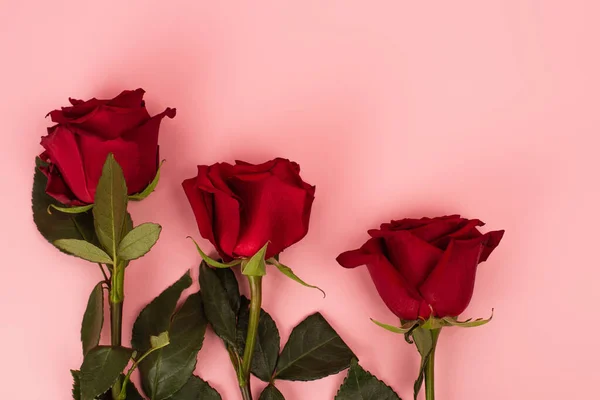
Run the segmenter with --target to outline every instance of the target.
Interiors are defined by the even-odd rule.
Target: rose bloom
[[[504,231],[494,231],[483,234],[476,228],[485,225],[479,220],[470,220],[454,215],[436,218],[406,219],[382,224],[380,228],[368,231],[371,238],[359,249],[345,252],[338,256],[337,260],[343,267],[352,268],[365,264],[381,297],[390,310],[403,320],[427,319],[432,315],[442,318],[447,316],[456,317],[466,309],[472,297],[478,263],[486,260],[501,241]]]
[[[158,136],[161,120],[166,116],[173,118],[177,110],[169,108],[154,117],[150,116],[143,101],[144,89],[138,89],[133,91],[124,91],[115,98],[108,100],[93,99],[86,101],[70,99],[71,106],[52,111],[48,114],[56,124],[48,129],[48,135],[42,138],[41,143],[45,150],[39,157],[49,164],[41,169],[48,179],[46,193],[65,205],[81,205],[93,203],[96,189],[106,159],[109,153],[113,153],[125,176],[129,194],[139,193],[155,178],[158,166]]]
[[[201,235],[212,243],[222,258],[228,261],[235,258],[248,258],[253,256],[269,241],[265,258],[271,258],[303,238],[308,231],[311,208],[314,199],[315,187],[304,182],[301,178],[299,165],[286,159],[278,158],[261,164],[255,165],[240,161],[233,165],[226,163],[218,163],[211,166],[199,165],[197,177],[185,180],[182,184],[195,216]]]

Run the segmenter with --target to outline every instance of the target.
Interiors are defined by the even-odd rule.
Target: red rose
[[[155,177],[158,166],[158,133],[161,120],[166,116],[173,118],[176,110],[168,108],[162,113],[152,117],[148,114],[143,101],[144,90],[138,89],[134,91],[124,91],[112,100],[99,100],[94,98],[87,101],[70,99],[72,106],[50,112],[51,120],[58,124],[48,129],[48,135],[42,138],[41,143],[46,151],[39,156],[50,164],[42,170],[48,178],[46,193],[64,204],[73,205],[93,204],[96,187],[107,155],[112,152],[122,168],[127,183],[129,194],[141,192]]]
[[[432,309],[435,317],[457,316],[465,310],[469,303],[473,294],[477,265],[486,260],[501,241],[504,231],[497,231],[481,234],[476,227],[485,225],[482,221],[462,218],[458,215],[437,218],[405,219],[381,225],[381,229],[368,231],[371,237],[360,249],[343,253],[336,259],[343,267],[350,268],[366,265],[380,295],[390,310],[403,320],[427,319],[431,315]]]
[[[238,160],[234,166],[227,163],[218,163],[211,166],[198,166],[198,177],[185,180],[182,184],[196,218],[201,235],[213,244],[223,259],[228,261],[234,258],[245,258],[253,256],[269,241],[266,258],[272,257],[303,238],[308,230],[311,208],[314,198],[315,187],[304,182],[299,175],[300,165],[285,159],[278,158],[256,166]]]

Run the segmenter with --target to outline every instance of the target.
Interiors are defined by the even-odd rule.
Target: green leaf
[[[111,256],[116,255],[118,245],[122,237],[127,213],[127,203],[128,199],[126,182],[121,168],[115,159],[113,154],[109,154],[103,167],[102,173],[96,190],[95,199],[95,204],[92,210],[94,217],[94,224],[97,235],[101,243]]]
[[[104,317],[104,303],[103,282],[99,282],[94,288],[90,294],[82,322],[81,333],[81,337],[83,352],[84,356],[90,350],[98,345],[100,340]]]
[[[218,336],[228,344],[235,347],[236,345],[236,323],[238,310],[234,309],[231,300],[231,289],[229,286],[229,292],[226,288],[224,282],[220,279],[222,276],[204,262],[200,263],[200,274],[199,279],[203,297],[206,316],[213,329]]]
[[[260,396],[258,400],[285,400],[284,396],[283,395],[273,384],[269,384],[263,391]]]
[[[259,251],[248,260],[242,261],[242,274],[248,276],[262,276],[266,275],[265,255],[269,243],[267,242]]]
[[[413,386],[414,396],[414,400],[416,400],[423,384],[425,369],[433,348],[433,336],[430,330],[419,327],[413,330],[412,335],[415,344],[421,356],[421,361],[418,375]]]
[[[160,178],[160,174],[162,166],[165,161],[166,160],[162,160],[158,167],[157,172],[153,180],[152,181],[142,192],[134,194],[130,196],[129,195],[129,200],[140,201],[148,197],[155,189],[158,183]]]
[[[291,268],[285,265],[280,263],[277,259],[272,258],[267,261],[269,264],[274,265],[279,269],[279,271],[289,278],[304,286],[309,288],[313,288],[318,290],[322,293],[324,298],[326,297],[326,293],[323,290],[316,286],[308,284],[296,275]]]
[[[168,398],[180,390],[190,378],[196,366],[197,356],[203,344],[207,323],[204,314],[201,294],[199,292],[189,296],[173,317],[168,335],[170,344],[167,346],[155,351],[140,363],[139,367],[142,378],[142,386],[146,394],[153,400],[160,400]]]
[[[76,239],[85,240],[96,243],[96,236],[94,230],[92,213],[88,212],[77,214],[71,214],[57,213],[49,214],[48,209],[51,205],[64,206],[60,203],[45,193],[47,182],[47,178],[38,168],[47,165],[40,159],[36,157],[36,166],[33,183],[32,196],[32,208],[34,221],[39,231],[43,237],[51,243],[59,239]]]
[[[352,363],[348,375],[341,386],[334,400],[401,400],[399,396],[386,384],[364,369],[358,364],[357,360],[352,360]]]
[[[479,318],[475,320],[470,319],[465,321],[458,321],[457,317],[445,317],[442,319],[446,325],[467,328],[472,327],[476,327],[484,325],[491,321],[493,317],[494,310],[492,308],[492,315],[487,319]]]
[[[162,229],[160,225],[153,223],[143,223],[126,234],[120,243],[117,252],[119,258],[123,260],[133,260],[141,257],[150,251],[150,250],[158,240]]]
[[[241,297],[240,296],[239,287],[237,279],[232,269],[213,269],[213,270],[219,279],[227,295],[227,298],[232,310],[237,314],[240,308]]]
[[[106,264],[111,264],[114,262],[107,253],[98,247],[84,240],[74,239],[59,239],[54,242],[55,246],[67,253],[91,262]]]
[[[200,247],[196,241],[192,237],[188,236],[194,243],[196,247],[198,252],[203,260],[205,262],[209,265],[215,268],[224,268],[224,269],[239,265],[243,260],[234,260],[228,263],[223,263],[213,259],[202,251]]]
[[[86,212],[92,209],[93,208],[93,204],[92,204],[81,206],[62,207],[54,204],[50,204],[48,208],[48,213],[51,213],[51,209],[54,209],[64,213],[71,214],[78,214]]]
[[[72,394],[74,400],[79,400],[81,399],[80,388],[80,371],[76,370],[72,370],[70,371],[74,381],[73,383]]]
[[[274,372],[276,365],[280,348],[280,337],[278,329],[274,321],[268,313],[261,309],[256,342],[251,367],[251,372],[260,379],[265,382],[270,382]],[[238,318],[237,332],[239,353],[241,357],[244,352],[249,320],[249,308],[250,302],[246,297],[242,297],[241,305]]]
[[[220,394],[206,382],[197,376],[192,376],[182,388],[168,400],[221,400]]]
[[[177,304],[177,302],[183,291],[191,285],[192,281],[189,270],[176,282],[165,290],[144,308],[140,313],[134,324],[131,343],[134,349],[142,354],[151,347],[150,337],[159,335],[161,333],[169,330],[171,318]]]
[[[81,393],[81,400],[92,400],[97,396],[102,394],[110,388],[121,374],[123,370],[127,365],[131,357],[133,350],[121,347],[98,346],[88,352],[85,357],[81,367],[80,377]]]
[[[276,379],[305,381],[319,379],[329,375],[337,373],[349,367],[351,362],[355,355],[320,313],[315,313],[307,318],[294,328],[287,342],[282,351],[277,364],[275,375]]]
[[[411,332],[417,326],[419,322],[417,321],[409,321],[404,324],[400,327],[394,327],[396,326],[386,324],[375,320],[371,318],[371,321],[377,325],[391,332],[401,334],[405,334]]]
[[[144,398],[142,397],[137,389],[133,383],[129,380],[127,383],[126,390],[126,399],[129,400],[144,400]],[[122,375],[122,378],[124,378],[124,375]],[[112,396],[109,398],[112,399]]]

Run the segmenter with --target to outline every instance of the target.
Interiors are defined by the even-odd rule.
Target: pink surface
[[[200,237],[179,182],[195,174],[195,165],[239,158],[256,163],[280,155],[301,163],[304,179],[318,186],[309,235],[282,255],[282,261],[327,291],[327,299],[273,272],[266,277],[265,307],[275,318],[285,340],[294,324],[317,309],[323,312],[359,356],[363,365],[393,386],[404,399],[409,399],[418,364],[417,352],[400,337],[372,325],[370,317],[393,324],[394,318],[379,298],[365,268],[344,271],[334,260],[338,253],[364,243],[367,229],[391,218],[456,213],[486,221],[489,229],[507,229],[503,243],[480,269],[474,299],[464,316],[488,316],[492,306],[496,311],[493,323],[478,329],[446,329],[439,343],[437,384],[439,400],[591,398],[585,386],[600,376],[595,362],[600,355],[594,340],[600,327],[597,252],[598,203],[599,64],[598,47],[600,3],[593,1],[404,2],[330,1],[126,1],[1,1],[0,6],[0,105],[2,177],[2,281],[0,290],[3,398],[64,400],[70,397],[70,369],[80,365],[79,325],[89,292],[100,276],[95,266],[58,253],[37,232],[31,218],[30,195],[34,156],[40,152],[39,140],[49,122],[43,115],[66,102],[67,97],[113,96],[125,88],[145,87],[150,111],[156,113],[171,105],[179,108],[177,117],[162,124],[161,153],[168,160],[156,194],[131,208],[135,221],[156,221],[164,226],[162,238],[150,255],[130,266],[126,276],[125,339],[141,307],[190,267],[196,275],[199,258],[186,235]],[[235,378],[222,344],[210,333],[200,354],[197,371],[228,399],[239,399]],[[279,383],[287,399],[331,399],[346,373],[309,383]]]

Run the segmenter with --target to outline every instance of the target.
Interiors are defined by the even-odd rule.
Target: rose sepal
[[[241,264],[242,274],[251,277],[262,276],[266,275],[266,264],[265,257],[267,249],[269,242],[267,242],[262,248],[249,259],[242,259]]]
[[[371,321],[380,327],[394,333],[401,334],[407,334],[409,333],[419,326],[420,320],[414,320],[403,322],[401,326],[399,327],[383,323],[371,318]]]
[[[458,317],[444,317],[443,320],[446,325],[444,326],[451,326],[467,328],[481,326],[486,324],[492,320],[494,313],[494,309],[492,309],[491,316],[487,319],[482,318],[478,318],[474,320],[468,319],[465,321],[458,321]]]
[[[93,208],[93,204],[84,205],[82,206],[64,207],[58,206],[54,204],[50,204],[47,209],[48,214],[52,214],[51,209],[54,209],[64,213],[71,214],[78,214],[86,212]]]
[[[289,278],[302,285],[309,288],[317,289],[323,294],[323,298],[326,298],[326,293],[322,289],[317,286],[309,284],[300,278],[295,274],[291,268],[283,264],[278,261],[277,257],[273,257],[265,261],[269,265],[276,266],[279,271],[283,274]]]
[[[190,239],[194,242],[198,252],[203,260],[209,265],[215,268],[230,268],[237,265],[241,264],[242,260],[237,259],[232,261],[228,263],[223,263],[215,260],[202,251],[200,247],[196,241],[190,236],[186,237]]]
[[[467,328],[485,325],[493,319],[493,314],[494,310],[492,308],[492,315],[487,319],[482,318],[472,319],[468,319],[464,321],[459,321],[457,317],[447,317],[439,318],[432,315],[426,320],[422,319],[405,321],[401,321],[401,326],[398,327],[393,325],[386,324],[375,320],[371,318],[371,321],[377,325],[391,332],[399,334],[409,334],[417,328],[420,328],[431,331],[440,329],[444,327],[458,327]]]
[[[154,178],[146,188],[142,191],[129,196],[129,200],[140,201],[144,199],[150,195],[156,188],[158,184],[160,177],[161,170],[163,163],[167,160],[162,160],[159,165],[156,174]]]

